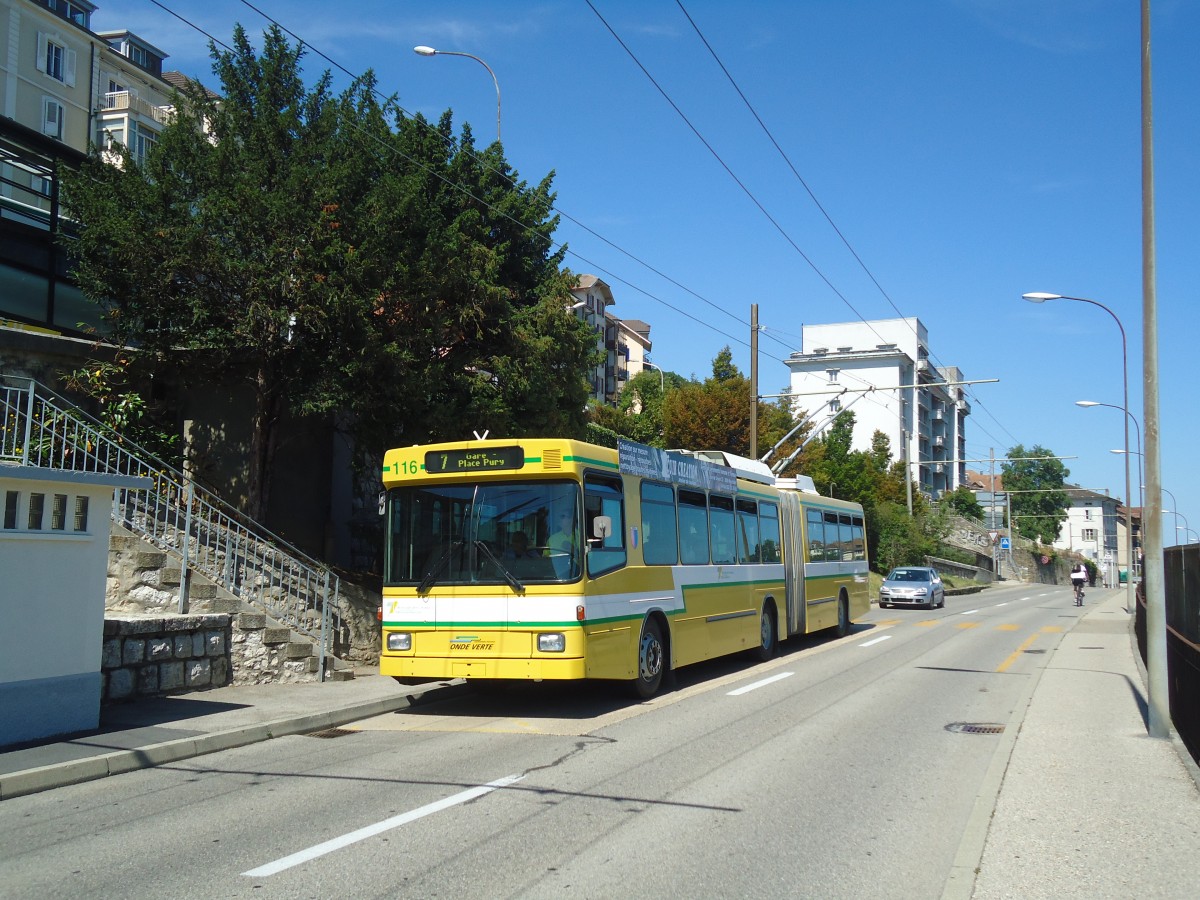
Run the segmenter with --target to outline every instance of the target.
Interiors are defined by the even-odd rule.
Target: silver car
[[[879,594],[879,608],[904,605],[921,606],[931,609],[944,606],[945,602],[944,586],[938,573],[935,569],[928,567],[903,566],[893,569],[882,584]]]

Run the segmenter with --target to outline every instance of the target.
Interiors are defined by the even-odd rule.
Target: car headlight
[[[411,633],[397,632],[390,632],[387,636],[387,649],[390,651],[408,651],[412,649],[412,637]]]
[[[538,635],[538,650],[541,652],[565,652],[565,635],[562,633],[542,633]]]

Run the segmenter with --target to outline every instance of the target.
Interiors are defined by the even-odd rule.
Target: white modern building
[[[825,428],[836,413],[853,405],[856,421],[852,449],[868,450],[876,430],[889,438],[894,459],[908,461],[910,474],[923,491],[934,498],[966,482],[965,422],[972,409],[961,386],[962,372],[954,366],[936,367],[931,359],[927,330],[918,318],[907,318],[802,326],[802,347],[786,360],[797,409],[813,414],[814,427]]]

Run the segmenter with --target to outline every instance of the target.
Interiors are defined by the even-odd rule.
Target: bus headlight
[[[565,652],[565,635],[562,633],[542,633],[538,635],[538,650],[541,652]]]
[[[390,651],[410,651],[412,648],[412,637],[411,633],[397,632],[390,632],[387,636],[387,649]]]

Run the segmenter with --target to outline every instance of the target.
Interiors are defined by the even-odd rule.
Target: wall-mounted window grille
[[[79,532],[87,532],[88,508],[89,498],[86,496],[77,496],[75,500],[74,531]]]
[[[29,497],[27,525],[27,529],[31,531],[41,530],[44,516],[45,495],[40,493],[31,493]]]

